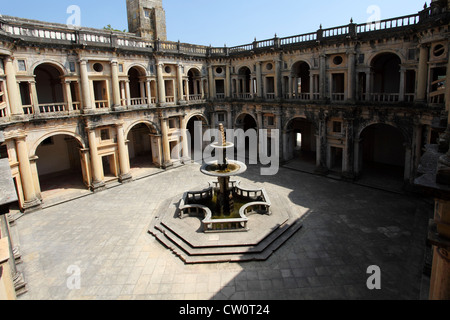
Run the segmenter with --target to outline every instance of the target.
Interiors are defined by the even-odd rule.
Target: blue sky
[[[279,38],[316,31],[321,23],[326,28],[348,24],[352,17],[356,23],[364,23],[379,12],[380,19],[384,19],[417,13],[423,8],[424,0],[324,0],[320,1],[288,0],[228,0],[224,1],[210,0],[162,0],[166,13],[168,40],[185,42],[202,45],[223,46],[233,46],[251,43],[254,39],[261,40],[272,38],[276,32]],[[78,5],[81,10],[81,25],[85,27],[100,28],[110,24],[115,28],[120,30],[127,29],[126,0],[23,0],[19,1],[3,1],[0,7],[0,14],[52,22],[66,23],[69,16],[66,9],[71,5]]]

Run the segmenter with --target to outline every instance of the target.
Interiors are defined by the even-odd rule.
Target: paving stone
[[[187,265],[147,232],[149,226],[161,202],[210,181],[200,173],[197,163],[170,170],[142,179],[23,216],[17,220],[23,262],[19,267],[27,282],[28,292],[18,298],[22,300],[73,299],[141,300],[156,299],[228,299],[232,300],[303,299],[419,299],[421,295],[423,260],[428,221],[433,212],[433,205],[413,196],[372,189],[359,185],[329,179],[284,168],[274,177],[260,177],[258,166],[249,166],[249,170],[239,178],[243,183],[265,187],[268,194],[272,192],[295,212],[302,214],[303,227],[289,239],[265,261]],[[382,290],[371,291],[366,288],[367,267],[374,264],[380,266],[382,273]],[[73,290],[67,288],[68,266],[78,266],[81,273],[81,289]]]

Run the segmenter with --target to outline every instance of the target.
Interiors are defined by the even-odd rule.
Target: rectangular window
[[[18,60],[18,70],[21,71],[26,71],[26,65],[25,60]]]
[[[267,116],[267,125],[270,126],[274,126],[275,122],[274,121],[274,116]]]
[[[224,122],[225,120],[225,115],[223,113],[219,113],[218,116],[218,121],[220,122]]]
[[[173,118],[171,119],[169,119],[169,128],[172,129],[178,128],[177,127],[177,119]]]
[[[75,62],[69,62],[69,66],[70,72],[74,72],[76,71]]]
[[[342,122],[338,121],[333,121],[333,132],[336,133],[342,133]]]
[[[123,69],[123,64],[119,64],[119,72],[123,72],[124,68]]]
[[[102,141],[107,140],[111,139],[110,138],[110,134],[109,129],[102,129],[100,133],[101,133],[101,139]]]

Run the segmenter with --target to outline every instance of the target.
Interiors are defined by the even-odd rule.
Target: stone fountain
[[[226,150],[234,147],[233,143],[227,142],[223,125],[219,125],[221,140],[209,145],[216,150],[216,160],[202,164],[200,170],[203,174],[217,179],[208,183],[207,187],[185,193],[162,201],[160,207],[156,209],[155,216],[149,227],[149,232],[176,255],[189,264],[219,262],[231,262],[261,260],[266,260],[296,232],[303,227],[300,218],[305,212],[294,212],[286,199],[271,190],[272,203],[264,188],[245,188],[240,186],[240,182],[231,179],[247,171],[247,166],[241,162],[227,159]],[[234,232],[240,232],[237,236]]]
[[[204,232],[248,231],[248,215],[255,213],[271,215],[270,208],[271,204],[267,194],[264,189],[248,189],[240,188],[240,181],[231,181],[231,177],[244,173],[248,169],[244,162],[226,159],[226,150],[234,147],[233,143],[227,142],[223,125],[219,124],[219,130],[221,134],[220,141],[211,144],[210,146],[215,149],[216,156],[219,160],[203,164],[200,170],[203,174],[217,178],[217,181],[211,182],[208,188],[198,191],[190,191],[185,193],[179,207],[179,218],[195,215],[204,217],[203,222]]]

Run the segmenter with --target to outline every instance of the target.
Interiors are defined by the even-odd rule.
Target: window
[[[333,132],[336,133],[342,133],[342,122],[340,121],[333,121]]]
[[[171,71],[172,71],[170,66],[166,66],[165,68],[165,72],[167,73],[171,73]]]
[[[75,66],[75,62],[69,62],[69,68],[70,72],[75,72],[76,70]]]
[[[267,125],[270,126],[274,126],[275,122],[274,121],[274,116],[267,116]]]
[[[173,118],[171,119],[169,119],[169,128],[172,129],[178,128],[177,127],[177,119]]]
[[[5,101],[3,86],[3,81],[0,81],[0,105],[2,105]]]
[[[110,138],[110,134],[109,129],[101,129],[100,136],[101,134],[101,139],[102,141],[107,140],[111,139]]]
[[[144,9],[144,14],[146,18],[150,19],[151,15],[151,9]]]
[[[266,69],[270,71],[271,69],[272,71],[273,67],[272,63],[268,63],[266,66]]]
[[[123,64],[119,64],[119,72],[123,72]]]
[[[18,60],[18,70],[21,71],[26,71],[26,65],[25,60]]]
[[[218,74],[222,74],[223,72],[223,71],[222,67],[217,67],[216,70],[217,75]]]
[[[433,49],[433,55],[436,57],[438,57],[444,54],[445,50],[444,46],[441,44],[437,44]]]
[[[100,63],[95,63],[93,66],[94,71],[98,72],[102,72],[103,70],[103,65]]]
[[[336,65],[341,65],[343,62],[343,58],[340,56],[336,56],[335,58],[334,56],[333,63]]]
[[[220,122],[224,122],[225,120],[225,114],[223,113],[219,113],[218,116],[218,121]]]

